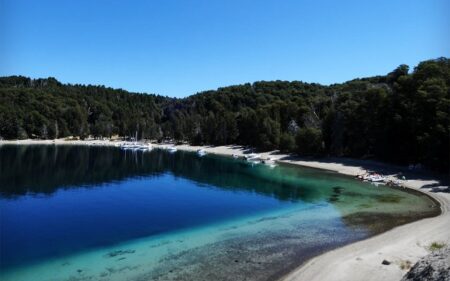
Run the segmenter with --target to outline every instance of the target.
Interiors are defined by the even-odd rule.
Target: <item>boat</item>
[[[364,181],[375,182],[383,182],[387,179],[386,178],[380,175],[375,173],[375,174],[364,175],[362,178]]]
[[[151,151],[152,149],[152,145],[150,144],[141,144],[138,149],[142,151]]]
[[[250,153],[252,154],[245,155],[244,158],[246,161],[251,163],[253,165],[262,163],[261,162],[261,156],[258,154]]]
[[[270,165],[274,165],[275,163],[275,159],[274,159],[270,157],[266,158],[268,159],[263,159],[262,162],[264,164]]]
[[[379,175],[372,175],[374,176],[370,176],[368,180],[372,182],[382,182],[386,179],[383,176]]]
[[[259,154],[251,153],[252,154],[245,155],[244,158],[248,161],[252,162],[256,162],[256,161],[260,162],[260,160],[261,156]]]
[[[129,143],[122,143],[120,146],[121,149],[126,150],[130,150],[137,151],[139,150],[144,151],[148,151],[152,149],[152,148],[151,144],[147,144]]]
[[[197,149],[197,154],[201,157],[205,156],[207,153],[204,149],[199,149],[198,151]]]
[[[269,157],[266,159],[262,160],[262,163],[271,168],[275,168],[277,166],[276,163],[276,162],[274,158]]]
[[[128,145],[127,149],[132,149],[130,150],[136,151],[140,149],[140,145],[137,142],[137,131],[136,131],[134,139],[131,139],[135,141],[134,142]]]
[[[126,143],[122,143],[120,146],[121,149],[126,150],[130,149],[134,146],[132,144]]]
[[[167,149],[169,153],[175,153],[177,150],[177,148],[173,146],[169,147]]]

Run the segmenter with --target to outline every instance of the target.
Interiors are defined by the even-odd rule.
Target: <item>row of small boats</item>
[[[119,147],[123,150],[142,151],[150,151],[152,150],[152,146],[151,144],[133,143],[122,143]],[[170,153],[175,153],[178,149],[174,146],[163,146],[159,148],[165,150],[166,150]],[[207,154],[205,150],[203,149],[199,149],[198,151],[197,149],[197,154],[202,157],[206,155]]]
[[[380,185],[384,185],[392,187],[403,187],[403,181],[407,179],[403,176],[402,175],[402,179],[390,178],[374,172],[366,172],[368,173],[362,175],[358,175],[356,178],[363,181],[368,182],[376,186]]]
[[[274,167],[276,163],[274,158],[269,157],[267,158],[262,158],[260,154],[251,153],[241,157],[235,154],[232,154],[232,157],[236,159],[242,158],[244,160],[252,164],[260,164],[260,163],[268,165],[272,167]],[[203,149],[199,149],[198,151],[197,149],[197,154],[201,157],[205,156],[208,153]]]
[[[260,154],[250,153],[251,154],[243,155],[242,159],[252,164],[258,164],[262,163],[273,167],[275,166],[275,159],[270,157],[263,159]],[[119,146],[122,150],[141,151],[152,151],[152,144],[132,143],[123,143]],[[166,150],[170,153],[175,153],[178,149],[174,146],[164,146],[159,148]],[[202,157],[208,154],[205,149],[198,149],[196,152],[198,156]],[[240,158],[238,155],[232,154],[233,158]]]
[[[166,150],[170,153],[175,153],[177,150],[178,149],[174,146],[168,146],[166,147],[162,147],[162,149]],[[207,153],[204,149],[200,149],[196,151],[197,155],[201,157],[205,156]]]
[[[123,150],[141,151],[150,151],[152,150],[152,146],[151,144],[147,144],[129,143],[124,143],[120,145],[120,148]]]

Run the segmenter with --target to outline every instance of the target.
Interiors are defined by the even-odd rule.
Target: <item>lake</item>
[[[147,152],[125,151],[115,147],[32,145],[25,146],[3,145],[0,149],[0,277],[1,281],[77,280],[275,280],[314,256],[331,249],[372,236],[398,225],[422,218],[437,215],[440,209],[427,196],[382,186],[377,187],[336,173],[288,165],[269,166],[252,164],[228,157],[212,155],[202,157],[190,152],[169,153],[162,150]]]

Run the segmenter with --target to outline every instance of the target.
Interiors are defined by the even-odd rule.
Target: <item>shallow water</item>
[[[273,168],[262,165],[253,165],[231,158],[209,155],[199,158],[195,153],[179,152],[172,154],[158,150],[150,152],[127,152],[113,147],[49,146],[0,146],[0,280],[256,280],[273,280],[299,265],[307,259],[324,251],[365,238],[416,218],[435,215],[438,211],[436,205],[427,197],[381,186],[375,187],[335,173],[284,165]]]

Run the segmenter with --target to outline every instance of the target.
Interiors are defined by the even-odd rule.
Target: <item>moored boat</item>
[[[207,153],[204,149],[199,149],[198,151],[197,149],[197,154],[201,157],[205,156]]]
[[[251,153],[252,154],[245,155],[244,158],[248,161],[254,162],[255,161],[260,161],[261,156],[259,154]]]
[[[386,181],[386,178],[379,174],[375,173],[370,173],[362,176],[358,176],[358,178],[364,181],[375,182],[382,182]]]
[[[144,151],[148,151],[152,150],[152,145],[150,144],[143,144],[139,145],[139,150]]]
[[[275,163],[275,159],[270,157],[267,158],[262,160],[262,163],[265,164],[270,165],[274,165]]]
[[[177,148],[173,146],[169,147],[167,149],[169,153],[175,153],[177,150]]]

